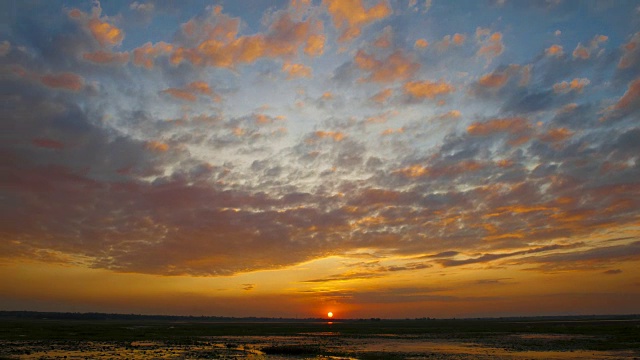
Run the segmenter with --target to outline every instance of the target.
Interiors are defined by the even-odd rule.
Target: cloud
[[[389,88],[386,89],[382,90],[375,94],[369,99],[373,101],[374,102],[380,104],[384,104],[391,97],[393,93],[393,90]]]
[[[630,82],[626,91],[618,100],[615,104],[608,107],[602,111],[603,115],[600,119],[600,121],[606,121],[614,119],[619,119],[633,113],[640,108],[640,77]]]
[[[392,46],[392,42],[393,32],[391,27],[387,25],[383,30],[382,34],[373,42],[373,46],[380,48],[389,48]]]
[[[480,47],[476,53],[476,56],[480,57],[484,57],[489,62],[503,53],[504,49],[504,45],[502,41],[502,32],[496,32],[492,33],[489,29],[477,27],[476,32],[476,39]]]
[[[494,119],[484,122],[475,122],[467,127],[467,131],[470,135],[477,136],[489,136],[493,134],[506,132],[507,133],[517,134],[527,130],[530,128],[528,120],[524,118],[503,118],[501,119]]]
[[[550,57],[555,56],[555,57],[559,57],[563,55],[563,47],[559,45],[555,44],[549,47],[550,48],[545,49],[545,55]]]
[[[419,39],[414,42],[414,46],[415,48],[424,49],[428,47],[429,45],[428,41],[422,38]]]
[[[285,62],[282,67],[283,72],[287,73],[287,78],[290,79],[304,77],[308,78],[312,76],[312,69],[309,67],[302,64],[292,63]]]
[[[531,65],[523,65],[511,64],[507,66],[500,66],[492,72],[481,76],[476,83],[472,84],[468,93],[484,98],[495,98],[499,96],[514,96],[515,91],[514,86],[521,87],[525,87],[530,84],[531,76]],[[519,79],[518,83],[514,83],[513,79]]]
[[[409,95],[415,99],[433,99],[442,96],[447,95],[455,91],[455,88],[450,84],[442,80],[436,82],[432,82],[428,80],[422,81],[414,81],[405,83],[403,87],[405,94]]]
[[[378,59],[374,56],[369,54],[360,49],[355,55],[354,62],[358,68],[370,74],[363,80],[373,82],[391,82],[405,80],[413,76],[420,67],[420,64],[404,54],[401,50],[397,50],[384,59]]]
[[[84,81],[83,77],[74,73],[68,72],[63,73],[58,73],[42,75],[39,79],[42,84],[52,88],[68,90],[76,92],[81,90],[84,85]]]
[[[338,41],[343,42],[350,41],[360,36],[362,27],[379,20],[385,18],[391,14],[392,10],[385,1],[381,1],[367,9],[361,0],[324,0],[323,2],[326,6],[336,28],[341,31]]]
[[[467,133],[472,136],[484,137],[499,134],[509,134],[509,144],[515,146],[525,143],[530,139],[531,133],[531,127],[529,122],[527,119],[519,117],[515,117],[513,118],[503,118],[493,119],[483,122],[475,122],[467,127]]]
[[[451,120],[458,119],[461,117],[462,113],[458,110],[451,110],[446,113],[436,116],[436,119],[441,120]]]
[[[573,91],[578,92],[582,92],[585,86],[590,85],[590,80],[586,78],[576,78],[568,82],[564,81],[557,83],[553,85],[553,89],[555,93],[567,93]]]
[[[436,48],[441,51],[445,51],[452,46],[463,46],[466,40],[466,35],[458,33],[451,35],[445,35],[442,40],[436,43]]]
[[[530,269],[545,272],[568,271],[579,269],[596,269],[619,263],[620,261],[629,260],[637,260],[640,256],[640,242],[636,242],[625,244],[592,248],[586,250],[527,257],[520,259],[519,262],[537,264],[537,266]]]
[[[179,42],[183,45],[175,44],[169,60],[174,66],[186,61],[196,66],[210,66],[234,69],[239,64],[250,64],[262,58],[267,58],[289,60],[296,57],[301,49],[309,56],[318,56],[322,54],[324,46],[323,23],[310,18],[305,21],[295,21],[289,13],[285,12],[280,13],[271,24],[266,33],[259,33],[252,35],[238,36],[240,24],[239,20],[220,13],[222,8],[216,7],[213,12],[204,18],[194,18],[183,24]]]
[[[95,63],[104,64],[109,64],[113,63],[122,64],[129,62],[129,54],[126,52],[110,52],[102,50],[97,51],[83,54],[84,59]]]
[[[619,269],[611,269],[603,272],[603,274],[610,275],[616,275],[622,273],[623,271]]]
[[[487,74],[483,76],[478,80],[478,84],[485,87],[494,88],[500,88],[505,85],[508,79],[509,79],[509,75],[505,72],[495,72],[493,73]]]
[[[365,268],[332,275],[325,277],[301,281],[305,283],[323,283],[368,279],[377,278],[387,276],[391,273],[405,271],[412,271],[430,268],[434,265],[423,262],[410,262],[400,265],[391,265],[385,266],[376,261],[368,264],[355,264],[355,266],[363,267]]]
[[[247,283],[249,284],[242,284],[242,286],[243,290],[248,291],[250,291],[254,289],[255,288],[255,284]]]
[[[384,136],[395,134],[400,134],[404,133],[405,130],[404,127],[400,127],[402,128],[392,129],[393,128],[386,129],[381,132],[381,135]]]
[[[330,138],[337,142],[342,141],[346,136],[345,134],[341,132],[331,131],[316,131],[314,134],[315,137],[321,139],[326,138]]]
[[[640,32],[636,32],[627,43],[622,46],[623,53],[618,63],[618,68],[623,69],[629,68],[640,61]]]
[[[569,248],[572,246],[560,245],[550,245],[511,252],[501,253],[487,253],[478,257],[461,260],[449,259],[445,259],[437,260],[438,263],[445,267],[459,266],[480,263],[485,263],[510,257],[528,255],[553,251],[560,249]]]
[[[155,8],[155,7],[154,3],[150,2],[146,3],[141,3],[137,1],[132,2],[129,7],[132,10],[146,15],[154,12]]]
[[[169,148],[168,144],[162,142],[156,141],[151,141],[147,142],[146,147],[150,150],[154,151],[163,152],[167,151]]]
[[[94,18],[87,23],[87,26],[96,40],[100,43],[101,46],[106,47],[114,46],[120,44],[124,37],[122,30],[104,21]]]
[[[174,98],[191,102],[195,102],[198,98],[198,96],[206,96],[212,99],[217,102],[221,100],[219,95],[214,92],[206,82],[200,81],[196,81],[189,84],[184,88],[170,88],[160,91],[163,93],[170,95]]]
[[[637,108],[640,104],[640,78],[639,78],[632,81],[629,85],[627,90],[614,106],[614,109],[621,110],[633,108]]]
[[[541,141],[552,142],[560,142],[565,140],[571,137],[575,133],[566,128],[557,128],[551,129],[540,137]]]
[[[600,237],[632,230],[638,211],[638,128],[634,120],[640,105],[640,84],[633,65],[621,69],[618,61],[634,54],[634,34],[607,50],[597,37],[598,51],[590,51],[592,61],[576,61],[570,56],[534,54],[532,59],[521,58],[515,47],[504,65],[482,71],[477,58],[412,49],[413,37],[398,23],[409,11],[394,13],[394,36],[410,43],[394,44],[391,36],[369,33],[345,52],[325,44],[322,8],[300,3],[304,10],[268,10],[260,24],[231,16],[214,7],[186,22],[181,13],[169,14],[184,25],[166,34],[172,43],[140,41],[131,35],[134,25],[117,17],[99,16],[100,21],[127,32],[121,43],[97,40],[79,17],[93,17],[75,9],[53,26],[38,27],[39,18],[11,29],[2,61],[6,72],[0,82],[12,95],[3,100],[8,111],[2,124],[13,139],[3,145],[1,161],[10,191],[1,232],[21,242],[2,244],[4,259],[15,253],[23,261],[46,261],[125,272],[171,275],[214,276],[279,268],[323,257],[366,251],[380,260],[378,266],[307,278],[327,281],[407,274],[443,260],[483,264],[529,264],[550,270],[553,264],[541,256],[578,254],[601,245]],[[479,29],[477,39],[465,39],[461,52],[477,53],[484,46],[505,47],[492,30]],[[604,270],[617,266],[605,259],[621,259],[622,250],[601,252],[596,264]],[[519,252],[569,243],[585,238],[583,245],[536,253]],[[395,254],[425,261],[384,261]],[[451,34],[448,47],[456,47],[453,29],[442,29]],[[218,92],[231,101],[220,109]],[[588,267],[588,256],[581,254],[578,266]],[[295,106],[296,101],[318,104],[315,108]],[[444,80],[420,80],[437,72]],[[295,82],[278,81],[289,75],[300,76]],[[618,122],[597,122],[598,114]],[[234,71],[209,69],[205,66],[220,66]],[[322,80],[324,74],[334,72],[335,78]],[[487,48],[485,58],[499,53]],[[566,259],[560,268],[574,266]],[[447,106],[435,107],[446,98]]]
[[[596,35],[590,42],[588,48],[581,44],[583,43],[578,43],[572,54],[574,59],[586,60],[590,58],[592,53],[598,50],[601,44],[607,41],[608,37],[604,35]]]
[[[138,66],[143,66],[148,69],[154,68],[154,62],[156,57],[160,55],[172,53],[174,46],[164,42],[159,42],[154,45],[148,42],[143,45],[133,50],[133,63]]]
[[[305,54],[311,57],[318,57],[324,53],[324,47],[326,39],[325,40],[325,35],[321,34],[313,34],[308,37],[306,43],[304,50]]]
[[[590,53],[589,49],[585,47],[580,43],[579,43],[574,50],[572,54],[574,58],[579,58],[583,60],[590,58]]]
[[[119,28],[109,22],[109,19],[100,16],[102,10],[99,3],[92,8],[92,13],[90,14],[85,13],[77,9],[71,9],[68,13],[71,18],[79,21],[82,25],[91,35],[96,42],[103,48],[110,48],[120,44],[124,38],[124,32]]]

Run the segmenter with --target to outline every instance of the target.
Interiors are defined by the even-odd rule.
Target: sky
[[[321,317],[332,311],[337,318],[470,317],[640,313],[640,4],[636,1],[512,1],[339,0],[243,1],[15,1],[0,2],[0,47],[1,139],[0,310],[22,310],[228,316]]]

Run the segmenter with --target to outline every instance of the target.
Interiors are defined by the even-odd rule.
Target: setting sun
[[[330,319],[331,318],[333,317],[333,313],[332,312],[328,312],[327,315]]]

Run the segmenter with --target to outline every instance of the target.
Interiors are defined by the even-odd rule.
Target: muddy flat
[[[0,319],[0,359],[200,359],[204,358],[227,359],[519,359],[640,359],[640,317],[629,316],[612,318],[540,319],[400,320],[302,321],[245,321],[161,320],[145,318],[88,320],[84,319],[46,319],[5,317]]]

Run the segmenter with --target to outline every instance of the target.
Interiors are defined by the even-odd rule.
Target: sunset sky
[[[368,0],[214,1],[17,1],[0,1],[1,167],[0,310],[26,310],[235,316],[320,317],[332,311],[336,318],[474,317],[481,316],[640,313],[640,3],[636,1],[510,1]]]

